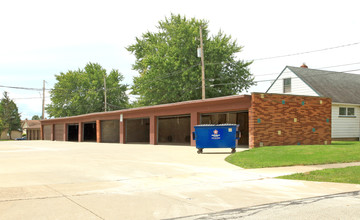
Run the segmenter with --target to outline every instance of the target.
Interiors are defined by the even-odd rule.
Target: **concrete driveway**
[[[78,143],[37,141],[14,141],[12,142],[0,142],[0,219],[155,219],[172,218],[209,213],[258,205],[360,190],[360,186],[353,184],[323,183],[273,179],[272,177],[285,174],[322,168],[321,166],[257,169],[244,169],[228,164],[224,160],[230,150],[226,149],[214,150],[210,149],[199,155],[194,148],[182,146],[127,145],[115,144]]]

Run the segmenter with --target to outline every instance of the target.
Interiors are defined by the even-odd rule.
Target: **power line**
[[[318,52],[335,49],[346,47],[353,46],[360,44],[360,42],[357,42],[353,43],[337,46],[326,48],[319,49],[310,51],[307,51],[290,54],[274,56],[266,57],[263,58],[249,59],[253,61],[258,61],[272,59],[281,58],[286,57],[299,55],[311,53]],[[211,65],[222,64],[231,63],[229,62],[222,62],[220,63],[207,63],[207,65]],[[335,65],[334,67],[336,67]]]
[[[360,69],[353,69],[355,70],[350,70],[338,72],[339,71],[333,71],[330,73],[326,73],[318,74],[315,76],[309,76],[309,78],[316,77],[320,75],[323,76],[335,74],[341,73],[345,73],[357,71],[360,71]],[[238,84],[236,83],[233,82],[229,83],[225,83],[211,84],[207,86],[225,85]],[[263,82],[269,82],[277,80],[275,79],[268,79],[266,80],[260,80],[252,81],[256,83]],[[301,77],[286,77],[289,78],[294,79],[299,78]],[[196,89],[200,88],[201,87],[197,87]]]
[[[350,72],[359,71],[360,69],[356,69],[354,70],[349,70],[344,72]]]
[[[314,69],[320,70],[324,69],[338,67],[347,66],[351,65],[360,64],[360,62],[356,62],[354,63],[342,64],[338,65],[330,66],[315,68],[311,68]],[[274,73],[272,73],[257,75],[253,75],[256,77],[262,76],[277,75],[280,73],[278,72]],[[348,71],[340,71],[343,72],[351,72],[352,70]],[[339,70],[338,72],[340,72]]]
[[[329,50],[345,47],[352,46],[360,44],[360,42],[356,42],[354,43],[348,44],[332,47],[315,50],[296,53],[284,55],[275,56],[262,58],[254,59],[254,61],[279,58],[298,55],[306,54],[315,52],[319,52]],[[151,79],[150,82],[153,81],[160,79],[160,78],[163,79],[165,74],[165,77],[168,77],[174,74],[186,72],[188,70],[194,67],[199,66],[199,64],[196,64],[191,66],[184,70],[180,70],[168,73],[164,73],[160,76]],[[0,85],[0,87],[5,88],[15,89],[28,90],[37,91],[41,91],[44,89],[40,88],[19,87],[14,86],[10,86]],[[321,69],[337,67],[345,66],[349,65],[360,64],[360,62],[355,62],[357,63],[344,64],[332,66],[322,67],[316,69]],[[223,65],[231,62],[222,62],[220,63],[208,63],[205,65],[216,65],[220,64]],[[253,75],[256,77],[278,74],[280,73],[269,73],[271,74]],[[357,71],[360,69],[355,69],[357,70],[341,71],[344,72],[350,72]],[[51,88],[53,89],[45,89],[48,91],[54,90],[55,88]],[[104,89],[102,88],[100,89],[94,91],[99,91]],[[60,88],[55,89],[57,90]]]
[[[326,48],[314,50],[309,51],[301,52],[290,54],[274,56],[261,58],[253,59],[253,61],[259,61],[273,59],[286,57],[293,56],[301,55],[310,53],[319,52],[335,49],[346,47],[353,46],[360,44],[360,42],[357,42],[353,43],[337,46]]]
[[[6,86],[0,86],[1,87],[16,89],[33,90],[37,91],[43,89],[31,88],[22,87]],[[333,73],[329,73],[323,74],[321,75],[334,74],[341,72],[345,73],[347,72],[351,72],[360,71],[360,69],[352,69],[354,70],[340,71],[334,71]],[[351,65],[356,64],[360,64],[360,62],[356,62],[358,63],[345,64],[337,65],[336,66],[322,67],[322,69],[324,68],[337,67]],[[252,81],[256,83],[263,82],[268,82],[276,80],[277,79],[268,79],[266,80],[258,80]],[[223,85],[234,84],[238,84],[236,83],[220,83],[216,84],[211,84],[207,86]],[[30,97],[28,98],[13,98],[16,99],[38,99],[42,97]],[[181,73],[181,71],[174,71],[176,72],[168,73],[166,74],[168,75],[167,78],[171,74],[177,73]],[[207,81],[211,80],[224,79],[228,79],[226,78],[214,78],[212,79],[207,79]],[[183,72],[188,70],[196,66],[198,66],[198,64],[190,67],[183,71]],[[279,75],[281,73],[275,73],[271,74],[264,74],[260,76],[267,75],[271,75],[275,74]],[[197,88],[202,88],[195,85],[191,88],[199,89]],[[101,89],[93,90],[91,91],[100,91],[104,89],[102,87]],[[138,96],[140,95],[135,95],[129,94],[129,96]],[[106,90],[111,90],[116,88],[109,88]],[[155,78],[153,78],[153,80],[158,80]],[[297,77],[292,77],[295,78],[299,78]],[[256,75],[259,76],[261,75]]]
[[[17,89],[28,90],[38,91],[42,91],[42,88],[33,88],[23,87],[9,86],[0,85],[0,87],[5,88]]]
[[[42,97],[25,97],[21,98],[12,98],[15,100],[31,99],[42,99]],[[50,99],[50,97],[45,97],[45,99]]]
[[[0,87],[7,88],[17,89],[30,90],[39,91],[43,89],[34,88],[20,87],[10,86],[6,86],[0,85]],[[348,66],[346,65],[360,64],[360,62],[356,62],[358,63],[343,64],[334,66],[323,67],[320,69],[323,69],[333,67]],[[327,74],[332,74],[341,72],[345,73],[347,72],[351,72],[360,71],[360,69],[352,69],[354,70],[338,71],[334,71],[333,73],[329,73]],[[259,82],[264,82],[273,81],[276,79],[269,79],[265,80],[255,80],[254,82],[258,83]],[[13,98],[16,99],[39,99],[42,97],[30,97],[28,98]],[[259,76],[272,75],[276,74],[278,75],[281,73],[273,73],[271,74],[267,74],[257,75],[254,77]],[[220,85],[233,84],[237,84],[235,83],[221,83],[219,84],[209,84],[212,85]],[[207,79],[207,81],[212,80],[223,79],[227,79],[225,78],[214,78],[212,79]],[[181,73],[181,71],[176,71],[171,73],[170,74],[169,72],[167,78],[171,74],[177,73]],[[190,67],[183,71],[187,71],[187,70],[196,66],[198,66],[198,64]],[[104,89],[102,87],[101,89],[93,90],[91,91],[100,91]],[[109,88],[106,90],[111,90],[116,88]],[[129,96],[137,96],[139,95],[135,95],[129,94]],[[158,80],[155,78],[151,79],[154,80]],[[51,90],[55,89],[54,87],[53,89],[49,89]],[[321,74],[324,75],[328,75],[326,74]],[[196,87],[196,89],[198,88],[200,87]],[[319,69],[321,68],[316,68]]]
[[[346,66],[351,65],[360,64],[360,62],[356,62],[356,63],[342,64],[340,65],[330,66],[317,68],[314,69],[323,69],[337,67]]]
[[[302,52],[295,53],[291,54],[281,55],[268,57],[260,58],[253,59],[253,61],[257,61],[271,59],[286,57],[299,55],[311,53],[318,52],[335,49],[346,47],[353,46],[360,44],[360,42],[356,42],[354,43],[346,44],[337,46],[320,49]],[[0,87],[6,88],[19,89],[27,90],[42,91],[42,88],[34,88],[22,87],[8,86],[0,85]],[[182,73],[194,67],[199,65],[200,64],[196,64],[191,66],[187,69],[185,70],[176,71],[168,73],[164,73],[161,75],[167,75],[169,76],[176,73]],[[348,65],[359,64],[359,62],[355,63],[339,65],[335,66],[323,67],[320,69],[335,67],[344,66]],[[208,63],[205,65],[215,65],[220,64],[224,65],[231,62],[222,62],[220,63]],[[258,76],[269,75],[276,74],[274,73],[270,74],[256,75]],[[48,91],[53,89],[45,89],[48,90]],[[152,80],[156,80],[155,78]]]

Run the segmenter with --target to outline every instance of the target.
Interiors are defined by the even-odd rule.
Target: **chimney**
[[[304,63],[299,67],[304,68],[308,68],[308,66]]]

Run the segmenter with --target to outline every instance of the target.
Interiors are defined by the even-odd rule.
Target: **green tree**
[[[6,130],[9,134],[11,140],[11,131],[16,130],[21,130],[21,122],[20,115],[18,112],[18,108],[13,100],[10,99],[7,93],[8,92],[3,92],[3,97],[0,102],[0,129],[1,131],[1,127]]]
[[[4,125],[2,120],[0,116],[0,137],[4,129]],[[2,111],[0,107],[0,113]]]
[[[133,69],[139,72],[139,76],[133,78],[132,94],[140,95],[137,105],[148,105],[169,103],[188,100],[201,99],[201,73],[200,58],[197,57],[197,48],[200,46],[199,27],[202,27],[205,62],[206,94],[206,98],[216,97],[236,94],[244,90],[248,90],[250,86],[254,85],[254,79],[250,73],[248,67],[253,62],[247,62],[237,59],[237,54],[243,49],[231,37],[219,31],[217,35],[209,37],[208,22],[203,20],[197,20],[194,18],[188,19],[179,15],[172,15],[159,23],[157,32],[146,32],[140,38],[136,38],[136,43],[125,48],[136,56],[136,60]]]
[[[38,115],[34,115],[31,120],[40,120],[40,117]]]
[[[104,76],[106,79],[107,109],[108,111],[126,108],[128,103],[128,97],[126,93],[127,85],[120,84],[123,79],[123,75],[117,71],[119,70],[112,70],[108,75],[106,72],[99,64],[93,63],[88,63],[83,70],[79,69],[75,71],[69,71],[66,73],[60,73],[59,75],[55,75],[57,81],[54,87],[50,92],[51,104],[47,105],[46,110],[50,117],[63,117],[83,114],[95,112],[100,112],[105,110],[104,97]]]
[[[4,125],[1,118],[0,119],[0,134],[1,134],[4,128]]]

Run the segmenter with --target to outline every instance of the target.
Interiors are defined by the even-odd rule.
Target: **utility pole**
[[[43,80],[43,93],[42,108],[42,120],[46,119],[45,118],[44,113],[45,115],[45,80]]]
[[[205,100],[205,74],[204,57],[203,43],[202,32],[202,28],[200,25],[200,41],[201,57],[202,73],[202,100]]]
[[[106,73],[104,76],[104,95],[105,103],[104,101],[105,105],[104,108],[106,113],[107,109],[107,96],[106,81]]]

